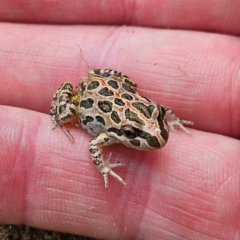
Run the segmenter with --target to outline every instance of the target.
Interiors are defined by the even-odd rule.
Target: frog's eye
[[[73,105],[78,106],[79,102],[77,100],[73,100],[72,103]]]
[[[123,125],[121,129],[124,134],[127,138],[132,139],[136,137],[136,133],[134,129],[131,125]]]

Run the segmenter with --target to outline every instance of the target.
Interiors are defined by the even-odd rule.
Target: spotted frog
[[[67,123],[74,123],[79,122],[83,129],[95,136],[89,143],[89,151],[91,155],[93,163],[102,174],[104,179],[105,187],[108,187],[108,175],[113,176],[125,185],[125,181],[111,169],[125,165],[121,163],[110,163],[111,153],[107,160],[103,159],[102,148],[105,146],[117,143],[121,143],[127,146],[141,150],[153,150],[161,148],[167,143],[169,133],[169,129],[173,131],[177,129],[181,129],[186,132],[190,133],[182,124],[193,124],[191,121],[181,120],[168,108],[156,103],[141,95],[137,91],[137,84],[125,75],[120,72],[109,69],[90,69],[87,77],[80,78],[80,82],[75,91],[70,82],[64,82],[56,92],[53,97],[50,113],[52,120],[54,124],[53,129],[55,129],[58,124],[71,141],[75,140],[68,130],[64,125]]]

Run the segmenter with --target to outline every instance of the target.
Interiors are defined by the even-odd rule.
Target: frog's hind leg
[[[161,107],[163,112],[165,112],[165,118],[167,122],[169,129],[174,132],[177,130],[181,129],[187,133],[191,135],[192,135],[183,125],[183,124],[187,125],[191,125],[195,124],[191,121],[183,120],[177,117],[169,108],[163,106],[159,106]]]
[[[54,124],[53,129],[55,129],[57,125],[59,125],[67,136],[68,136],[71,141],[75,140],[74,139],[67,128],[65,128],[64,124],[69,123],[74,123],[77,121],[78,111],[78,107],[80,99],[80,95],[78,87],[74,92],[72,85],[68,82],[64,82],[58,89],[54,95],[53,98],[51,106],[50,113],[52,120]]]

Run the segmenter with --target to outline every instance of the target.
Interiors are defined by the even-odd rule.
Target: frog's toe
[[[108,186],[108,175],[110,175],[114,177],[118,180],[125,185],[126,185],[126,182],[118,175],[113,171],[110,169],[116,167],[124,166],[126,165],[121,163],[117,163],[115,164],[110,164],[106,166],[101,169],[101,173],[102,173],[104,178],[105,188],[109,187]]]

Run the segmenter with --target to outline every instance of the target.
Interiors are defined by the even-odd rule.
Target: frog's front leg
[[[68,82],[64,82],[59,88],[54,95],[53,98],[51,106],[50,113],[54,125],[52,129],[54,130],[58,124],[61,127],[64,132],[69,138],[72,142],[74,140],[73,136],[70,134],[69,130],[65,128],[64,124],[69,123],[73,123],[77,121],[78,111],[78,107],[80,99],[80,95],[78,87],[74,92],[72,85]]]
[[[89,149],[92,159],[93,163],[102,174],[104,178],[105,187],[107,188],[108,186],[108,175],[110,175],[114,177],[119,180],[119,181],[125,185],[126,184],[124,180],[113,171],[112,172],[112,168],[123,166],[125,166],[125,164],[121,163],[110,164],[111,153],[106,161],[103,159],[102,152],[101,148],[108,145],[115,143],[114,139],[110,138],[106,133],[101,133],[90,141],[89,144]]]
[[[177,129],[181,129],[187,133],[191,135],[192,135],[182,124],[191,125],[195,124],[191,121],[183,120],[177,117],[169,108],[162,106],[161,107],[165,113],[165,118],[167,122],[169,129],[174,132]]]

